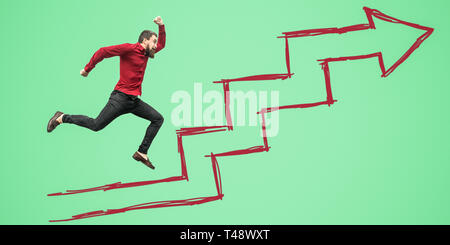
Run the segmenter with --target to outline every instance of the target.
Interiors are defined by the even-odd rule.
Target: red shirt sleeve
[[[113,46],[103,47],[96,51],[90,60],[88,64],[84,68],[86,72],[90,72],[95,66],[95,65],[101,61],[105,58],[109,58],[115,56],[119,56],[123,55],[132,50],[132,45],[127,43],[123,44]]]
[[[158,52],[165,47],[166,37],[165,26],[163,25],[159,25],[159,29],[158,40],[157,46],[155,52],[156,53]]]

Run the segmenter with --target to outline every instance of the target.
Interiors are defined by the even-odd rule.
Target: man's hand
[[[87,72],[83,69],[80,71],[80,73],[83,77],[87,77],[89,73]]]
[[[156,16],[158,17],[154,17],[156,18],[153,20],[156,24],[161,25],[163,25],[163,22],[160,16]]]

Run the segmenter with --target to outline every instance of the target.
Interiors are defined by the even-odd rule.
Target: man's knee
[[[162,125],[164,121],[164,118],[161,114],[159,117],[151,122],[153,124],[155,124],[155,126],[160,126],[158,127],[162,126]]]
[[[91,129],[92,131],[97,132],[101,130],[102,129],[104,128],[102,127],[101,127],[98,125],[94,125]]]
[[[93,120],[91,127],[90,127],[92,131],[97,132],[103,129],[106,125],[103,124],[96,120]]]

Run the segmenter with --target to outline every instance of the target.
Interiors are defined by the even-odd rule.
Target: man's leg
[[[163,123],[164,119],[162,115],[152,107],[146,103],[139,99],[135,108],[130,112],[142,118],[149,120],[151,122],[147,129],[143,140],[138,150],[141,153],[146,155],[151,144],[153,140]]]
[[[70,123],[74,124],[90,129],[94,131],[98,131],[102,129],[108,125],[112,121],[119,116],[128,112],[124,106],[118,100],[114,98],[115,94],[113,93],[109,99],[108,103],[106,105],[95,119],[82,115],[74,115],[64,114],[62,117],[62,123]]]

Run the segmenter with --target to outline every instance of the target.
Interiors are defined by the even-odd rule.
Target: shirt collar
[[[136,44],[138,51],[142,53],[143,54],[145,54],[145,48],[143,47],[142,46],[139,42],[137,43]]]

